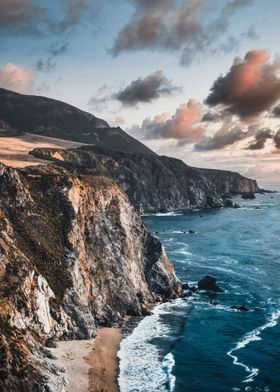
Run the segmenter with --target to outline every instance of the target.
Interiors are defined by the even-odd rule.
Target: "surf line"
[[[235,347],[228,351],[227,355],[232,358],[233,364],[244,368],[247,373],[249,373],[247,377],[243,381],[243,383],[248,383],[253,382],[255,378],[259,373],[260,370],[258,368],[254,368],[239,361],[239,358],[235,355],[233,355],[234,352],[244,348],[251,342],[256,341],[263,340],[260,336],[262,332],[266,329],[275,327],[280,316],[280,309],[270,315],[271,316],[265,324],[247,333],[236,343]]]

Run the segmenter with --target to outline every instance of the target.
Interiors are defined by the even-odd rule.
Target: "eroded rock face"
[[[95,335],[96,326],[117,324],[125,314],[145,314],[149,303],[181,295],[182,290],[171,263],[166,256],[159,241],[151,235],[119,186],[106,177],[73,176],[66,169],[46,166],[19,171],[0,165],[0,333],[0,390],[27,391],[28,380],[34,388],[30,390],[62,390],[63,380],[55,377],[55,369],[47,367],[41,346],[51,339],[70,339],[88,338]]]

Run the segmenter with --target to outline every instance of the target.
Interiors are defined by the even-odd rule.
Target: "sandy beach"
[[[78,341],[61,341],[57,343],[57,348],[50,349],[57,358],[51,362],[64,368],[66,372],[62,374],[68,380],[68,384],[66,388],[66,392],[118,392],[117,380],[118,366],[117,354],[122,337],[122,330],[119,328],[104,328],[99,328],[97,337],[95,339]]]
[[[89,392],[118,392],[117,378],[118,366],[117,354],[122,337],[122,332],[120,328],[100,328],[94,343],[94,350],[90,352],[86,359],[88,364],[90,365],[89,374]]]

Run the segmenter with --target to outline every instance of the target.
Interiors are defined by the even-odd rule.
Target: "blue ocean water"
[[[119,353],[120,363],[120,371],[119,382],[122,392],[164,392],[168,391],[187,392],[265,391],[280,392],[280,194],[256,195],[256,200],[244,200],[237,197],[234,201],[242,205],[242,209],[222,209],[217,211],[192,213],[184,215],[145,216],[145,223],[163,243],[167,254],[174,263],[177,274],[183,282],[194,283],[207,274],[214,275],[225,292],[220,294],[197,293],[188,299],[181,299],[157,306],[152,315],[143,319],[130,336],[123,340]],[[246,305],[251,311],[243,312],[232,309],[231,305]],[[216,306],[209,304],[213,298],[218,302]],[[188,230],[195,230],[195,234],[189,234]]]

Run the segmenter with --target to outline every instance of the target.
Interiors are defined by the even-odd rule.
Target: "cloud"
[[[52,2],[46,2],[44,7],[39,5],[33,0],[0,0],[0,28],[3,32],[11,34],[20,35],[25,34],[29,35],[31,34],[39,36],[62,33],[66,31],[80,23],[83,17],[88,17],[92,16],[96,8],[97,0],[93,2],[89,0],[59,0],[55,6],[52,5]]]
[[[89,1],[87,0],[61,0],[61,4],[64,11],[64,17],[62,21],[60,22],[59,26],[62,31],[64,31],[80,22],[80,20],[85,13],[89,13],[91,11],[92,7]]]
[[[211,107],[220,106],[230,113],[236,114],[243,119],[257,116],[263,112],[270,109],[280,98],[280,80],[279,78],[280,64],[279,60],[275,60],[273,63],[269,63],[269,53],[265,50],[254,50],[247,53],[244,59],[236,58],[230,70],[225,76],[221,76],[215,81],[205,102]]]
[[[280,130],[278,130],[274,136],[273,140],[274,140],[275,145],[277,149],[280,149]]]
[[[216,122],[220,120],[221,119],[221,115],[219,113],[211,111],[209,111],[205,113],[202,117],[201,122]]]
[[[34,77],[34,72],[27,68],[17,65],[10,63],[0,68],[0,86],[7,89],[15,91],[21,93],[31,93]]]
[[[52,58],[48,58],[46,59],[41,59],[37,61],[36,66],[36,70],[40,72],[44,72],[48,73],[49,72],[54,68],[55,68],[56,64],[57,63],[53,62]]]
[[[49,53],[54,57],[60,56],[66,53],[68,49],[70,42],[66,42],[64,41],[62,42],[58,42],[51,46],[48,50]]]
[[[215,44],[223,39],[231,18],[237,10],[244,6],[252,4],[252,0],[230,0],[221,6],[214,18],[211,15],[211,2],[208,0],[190,0],[187,2],[182,2],[175,0],[156,0],[151,1],[145,0],[131,0],[135,7],[135,11],[127,25],[119,32],[111,51],[113,55],[117,55],[124,51],[130,51],[142,49],[156,49],[181,52],[181,63],[187,65],[191,63],[198,54],[204,54],[212,49]],[[252,38],[252,34],[248,34],[246,38]],[[223,50],[221,44],[219,50]],[[230,50],[228,44],[226,50]]]
[[[203,135],[205,131],[199,122],[202,112],[202,108],[200,103],[194,99],[190,99],[188,103],[180,105],[176,112],[173,116],[167,113],[164,113],[153,118],[155,119],[146,118],[143,122],[141,126],[135,126],[129,131],[134,134],[135,134],[142,139],[161,139],[172,138],[178,140],[183,140],[190,143],[200,139]]]
[[[203,151],[223,149],[225,147],[233,144],[238,141],[242,140],[248,136],[242,129],[237,126],[235,126],[230,129],[225,129],[223,125],[220,130],[215,133],[213,137],[207,137],[199,141],[195,146],[195,151]]]
[[[165,77],[162,71],[157,71],[144,78],[139,78],[133,81],[124,89],[118,92],[115,96],[116,99],[126,106],[134,106],[142,102],[150,102],[162,96],[166,96],[171,95],[175,91],[179,89],[171,83],[172,82]]]
[[[56,66],[56,62],[54,60],[59,56],[60,56],[64,55],[67,51],[70,43],[68,42],[58,42],[50,47],[47,51],[50,55],[48,57],[39,59],[36,64],[35,67],[37,71],[41,72],[45,72],[47,73],[51,71]]]
[[[264,129],[259,130],[255,137],[254,141],[247,147],[247,149],[252,150],[260,150],[264,148],[267,140],[272,138],[272,134],[271,130],[267,128],[262,128]]]
[[[42,7],[37,6],[30,0],[0,0],[0,28],[9,30],[18,33],[27,32],[38,31],[37,21],[43,16],[45,16],[45,11]]]

